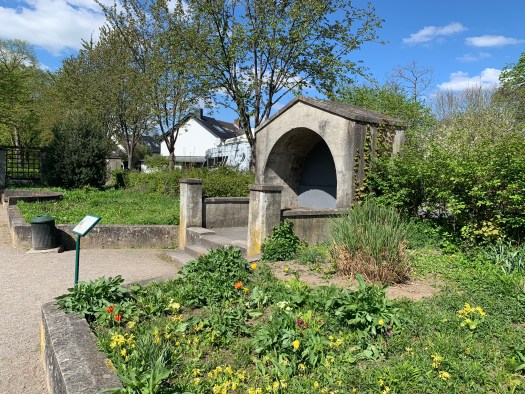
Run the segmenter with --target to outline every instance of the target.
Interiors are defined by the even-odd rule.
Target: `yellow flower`
[[[445,371],[439,371],[438,375],[439,377],[440,378],[445,381],[449,379],[451,378],[449,377],[451,377],[449,373]]]
[[[193,379],[193,381],[195,385],[199,385],[201,383],[202,379],[199,377],[197,377]]]
[[[232,390],[236,390],[238,387],[238,382],[234,382],[236,381],[232,382]]]
[[[384,322],[381,318],[378,322],[379,327],[380,326],[383,326],[384,324]]]
[[[126,349],[124,348],[122,349],[121,349],[120,353],[122,357],[126,357]]]
[[[289,271],[289,267],[285,267],[283,268],[284,272],[288,272]]]
[[[318,381],[314,381],[313,385],[315,389],[318,389],[319,388],[319,384]]]
[[[251,269],[254,270],[258,269],[257,268],[257,264],[256,263],[252,263],[251,265]]]
[[[300,341],[298,340],[294,340],[293,343],[293,347],[295,350],[299,349],[300,345]]]
[[[126,325],[127,328],[130,329],[134,328],[136,326],[136,322],[134,321],[129,321]]]

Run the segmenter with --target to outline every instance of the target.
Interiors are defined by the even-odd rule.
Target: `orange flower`
[[[115,320],[116,322],[120,322],[122,317],[120,314],[116,314],[118,315],[115,315]]]
[[[235,281],[234,287],[237,289],[241,289],[243,286],[243,282],[241,281],[237,281],[236,283]]]
[[[114,306],[112,305],[106,308],[106,309],[109,314],[112,314],[114,310]]]

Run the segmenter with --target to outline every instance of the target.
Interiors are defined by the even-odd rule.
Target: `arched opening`
[[[335,208],[337,188],[336,170],[333,157],[328,146],[321,136],[309,129],[304,128],[292,129],[282,136],[274,145],[268,157],[264,172],[264,183],[276,184],[284,187],[282,198],[283,207],[295,208],[299,207],[308,208]]]

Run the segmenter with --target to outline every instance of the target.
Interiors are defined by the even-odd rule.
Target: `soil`
[[[293,262],[280,262],[270,263],[272,271],[277,278],[284,280],[298,279],[312,286],[323,286],[335,285],[343,288],[354,289],[358,286],[354,278],[334,274],[328,265],[323,265],[314,270],[303,264]],[[389,299],[397,299],[406,298],[410,300],[416,301],[434,296],[440,289],[444,282],[435,276],[429,276],[424,278],[417,278],[411,279],[408,283],[392,285],[386,288],[386,294]]]

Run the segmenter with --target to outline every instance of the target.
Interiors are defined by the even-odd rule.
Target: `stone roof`
[[[376,124],[386,124],[406,128],[406,122],[400,119],[374,111],[355,106],[351,104],[302,96],[298,96],[258,127],[258,131],[285,112],[294,105],[299,102],[341,117],[351,120],[365,123]]]

